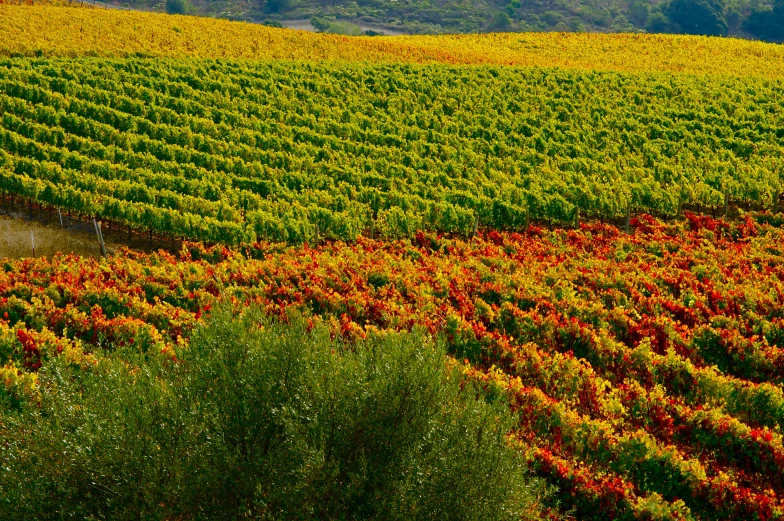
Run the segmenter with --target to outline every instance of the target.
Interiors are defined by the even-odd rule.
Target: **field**
[[[309,34],[229,22],[138,13],[0,5],[0,189],[18,202],[103,220],[116,234],[184,242],[179,253],[122,249],[104,259],[69,254],[4,260],[0,278],[1,434],[27,410],[32,418],[57,398],[57,383],[99,373],[106,359],[128,367],[132,384],[156,362],[177,366],[214,308],[260,306],[265,315],[286,321],[293,310],[349,346],[388,334],[421,330],[445,341],[451,362],[488,402],[504,401],[516,420],[506,439],[538,477],[557,489],[541,507],[554,519],[776,519],[784,516],[784,200],[784,72],[781,46],[699,37],[553,34],[354,38]],[[10,462],[31,462],[22,443],[0,447]],[[189,519],[163,500],[148,500],[164,519]],[[4,488],[0,469],[0,515]]]
[[[363,234],[392,238],[410,236],[421,229],[470,235],[476,226],[516,230],[534,221],[570,226],[581,218],[620,220],[637,211],[673,218],[685,208],[727,213],[729,205],[777,210],[783,185],[781,168],[784,89],[779,81],[651,74],[433,65],[375,65],[183,60],[9,60],[1,62],[0,174],[3,190],[42,204],[180,238],[236,244],[261,240],[301,243],[319,237],[351,241]]]
[[[0,4],[0,55],[13,56],[177,57],[265,59],[284,60],[473,64],[487,64],[574,68],[586,70],[641,72],[666,72],[775,79],[784,77],[780,64],[784,56],[781,46],[752,41],[686,36],[627,34],[548,33],[379,37],[357,37],[307,33],[223,20],[146,13],[39,6],[23,7]]]
[[[23,393],[43,359],[64,352],[75,365],[89,365],[93,348],[131,344],[148,354],[186,351],[188,332],[220,298],[240,304],[258,302],[276,316],[291,307],[305,310],[348,338],[362,337],[371,331],[405,329],[418,325],[446,334],[452,353],[466,364],[465,373],[508,397],[521,419],[513,435],[539,473],[561,487],[564,511],[574,507],[577,519],[639,518],[696,519],[771,519],[781,514],[784,477],[781,473],[784,396],[781,391],[784,287],[781,220],[773,226],[751,220],[734,224],[690,215],[690,222],[666,225],[651,218],[640,218],[629,236],[608,225],[584,225],[580,231],[530,229],[526,234],[492,232],[470,243],[421,234],[412,241],[335,243],[317,249],[263,245],[239,251],[190,245],[180,255],[127,253],[104,262],[73,256],[7,262],[0,279],[0,307],[4,352],[13,356],[6,370],[7,384]]]

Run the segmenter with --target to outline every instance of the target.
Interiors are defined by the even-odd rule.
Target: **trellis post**
[[[724,206],[724,218],[726,219],[728,216],[729,199],[729,195],[728,190],[726,193],[725,191]]]
[[[97,237],[99,242],[101,254],[105,259],[107,256],[106,247],[102,236],[100,223],[94,218],[93,221]]]
[[[625,223],[625,230],[626,234],[630,234],[630,229],[631,209],[631,203],[627,204],[627,209]]]

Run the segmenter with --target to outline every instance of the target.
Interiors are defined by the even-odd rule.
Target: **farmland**
[[[466,375],[507,396],[521,418],[513,436],[539,473],[561,487],[563,507],[575,508],[578,519],[636,518],[651,512],[669,512],[663,518],[704,519],[768,519],[781,512],[782,478],[782,347],[784,287],[781,258],[782,223],[761,224],[751,219],[734,225],[690,215],[690,222],[667,225],[646,216],[634,222],[634,234],[627,235],[608,225],[585,225],[578,231],[531,229],[525,234],[492,232],[470,243],[421,234],[413,240],[382,242],[361,239],[355,244],[334,243],[317,249],[264,244],[242,250],[190,245],[179,255],[127,253],[104,262],[72,256],[7,262],[0,283],[4,353],[14,353],[5,377],[18,394],[34,393],[35,369],[49,357],[62,353],[76,366],[90,364],[95,346],[133,345],[149,354],[187,351],[188,332],[222,297],[241,305],[256,301],[274,316],[296,307],[348,338],[360,338],[373,331],[406,329],[419,325],[446,334],[452,353],[465,364]]]
[[[669,218],[685,209],[726,212],[729,206],[777,210],[782,190],[781,163],[784,89],[779,81],[631,73],[607,73],[480,66],[314,64],[279,62],[250,63],[191,60],[11,60],[1,62],[0,174],[4,191],[41,204],[181,238],[236,244],[261,240],[301,243],[317,237],[352,241],[360,235],[410,238],[418,229],[469,235],[476,226],[515,230],[537,222],[571,226],[581,218],[619,221],[637,211]]]
[[[775,79],[784,77],[780,64],[784,56],[781,46],[752,41],[677,35],[554,33],[533,33],[349,38],[337,35],[305,33],[239,22],[138,12],[128,12],[40,6],[24,7],[0,4],[0,56],[81,57],[192,57],[222,59],[283,60],[420,63],[556,67],[589,70],[639,72],[664,72]]]
[[[270,344],[314,348],[312,364],[330,367],[336,350],[361,358],[365,344],[406,351],[405,342],[444,343],[450,385],[477,394],[469,402],[503,407],[512,425],[490,409],[504,442],[547,489],[519,486],[537,500],[516,519],[775,519],[784,516],[784,164],[784,73],[781,46],[699,37],[552,34],[357,38],[309,34],[224,21],[68,8],[0,6],[0,187],[5,204],[105,222],[117,237],[164,238],[171,251],[146,252],[120,247],[106,258],[61,254],[0,260],[0,460],[0,518],[23,519],[64,508],[59,502],[71,497],[84,518],[203,519],[208,510],[187,511],[183,493],[202,494],[176,472],[215,448],[220,438],[244,453],[221,469],[241,476],[259,452],[191,420],[221,385],[246,391],[251,379],[191,366],[228,343],[251,344],[231,322],[205,345],[215,313],[250,317],[252,337],[276,332]],[[307,507],[274,495],[323,478],[316,467],[279,490],[253,489],[233,504],[243,519],[269,519],[277,505]],[[319,383],[290,403],[272,410],[262,423],[291,414],[308,423]],[[203,415],[246,434],[244,405],[237,415]],[[154,435],[147,448],[130,451],[132,427]],[[122,465],[138,456],[152,470],[126,477]],[[186,431],[206,452],[178,445]],[[206,375],[204,388],[185,386],[199,370]],[[93,426],[106,446],[84,442]],[[453,500],[446,485],[437,495],[439,505]],[[455,411],[472,407],[452,397]],[[352,463],[369,469],[365,455]]]

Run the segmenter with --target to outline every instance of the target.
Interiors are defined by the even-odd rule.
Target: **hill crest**
[[[784,46],[736,39],[673,35],[562,33],[499,33],[475,35],[360,37],[313,33],[217,19],[130,11],[91,10],[52,6],[22,6],[0,5],[0,56],[80,56],[125,57],[136,56],[393,62],[535,66],[630,72],[664,72],[778,79],[784,78]]]

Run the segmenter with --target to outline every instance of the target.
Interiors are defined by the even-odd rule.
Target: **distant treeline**
[[[329,0],[118,0],[123,5],[164,10],[173,13],[189,13],[252,21],[259,21],[275,25],[290,19],[315,19],[314,28],[328,32],[345,32],[345,27],[356,28],[350,21],[383,26],[410,33],[450,33],[502,31],[624,32],[677,33],[721,36],[731,35],[777,42],[784,41],[784,0],[579,0],[576,4],[567,6],[553,0],[533,0],[525,2],[518,0],[447,0],[417,2],[392,0],[360,0],[349,2]]]

